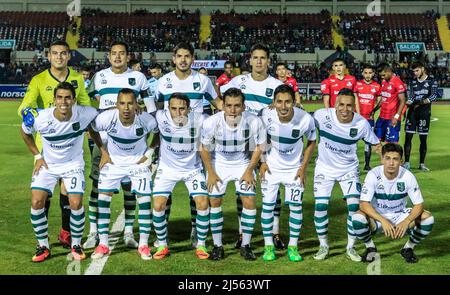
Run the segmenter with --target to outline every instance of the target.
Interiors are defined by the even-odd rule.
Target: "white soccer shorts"
[[[264,176],[264,181],[261,181],[261,189],[263,196],[263,203],[276,203],[277,195],[280,185],[283,184],[285,188],[285,204],[302,204],[302,201],[304,189],[299,179],[295,180],[298,169],[294,169],[281,172],[277,172],[271,171],[271,174],[266,172]]]
[[[215,171],[218,176],[222,181],[217,183],[218,189],[214,186],[213,191],[209,193],[209,197],[216,198],[224,197],[228,182],[233,181],[235,182],[236,195],[245,196],[256,196],[255,187],[251,186],[247,188],[245,183],[240,183],[240,179],[244,173],[247,168],[248,164],[237,166],[238,165],[231,167],[217,162],[213,162],[213,167]],[[254,178],[256,174],[253,172]]]
[[[342,198],[355,197],[359,198],[361,193],[361,184],[359,178],[359,173],[357,170],[349,172],[341,177],[337,178],[328,176],[319,169],[316,168],[314,178],[314,197],[331,197],[332,190],[334,185],[336,181],[339,182],[343,195]]]
[[[72,194],[83,195],[86,186],[85,182],[84,173],[84,162],[70,162],[62,164],[48,164],[48,169],[42,166],[38,174],[32,177],[31,188],[32,189],[45,191],[50,194],[53,194],[56,185],[59,179],[62,179],[65,186],[68,194]]]
[[[90,178],[93,180],[99,180],[100,171],[99,166],[101,159],[101,152],[97,145],[96,146],[95,144],[92,152],[91,163],[91,167]],[[130,183],[130,179],[128,178],[124,178],[121,183]],[[106,147],[106,143],[103,143],[105,146]]]
[[[409,216],[412,209],[413,208],[404,208],[402,211],[393,213],[381,214],[383,217],[390,221],[393,225],[397,225],[403,221]],[[375,221],[376,225],[376,230],[371,232],[373,233],[377,232],[382,233],[384,232],[380,222],[379,221]]]
[[[141,164],[136,164],[125,166],[121,166],[108,163],[101,169],[98,184],[99,193],[105,192],[109,192],[118,193],[121,185],[124,179],[131,179],[131,192],[144,196],[151,196],[152,192],[152,181],[151,172],[148,166]]]

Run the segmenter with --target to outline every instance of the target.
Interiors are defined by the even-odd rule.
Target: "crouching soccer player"
[[[156,118],[160,131],[161,146],[159,164],[155,178],[153,197],[154,206],[153,211],[153,221],[158,241],[158,251],[153,255],[154,259],[162,259],[170,254],[167,244],[167,231],[166,204],[177,182],[183,181],[188,189],[190,197],[194,199],[196,206],[196,254],[199,259],[207,259],[209,255],[205,247],[205,242],[209,227],[209,204],[205,177],[202,171],[202,165],[198,150],[200,142],[200,127],[207,116],[197,112],[190,112],[190,100],[186,95],[179,93],[173,93],[170,97],[168,103],[168,109],[157,111]]]
[[[281,85],[276,88],[274,94],[274,109],[265,108],[262,113],[262,119],[267,129],[267,154],[263,156],[262,163],[260,169],[261,188],[263,195],[263,204],[261,216],[261,222],[265,245],[263,260],[268,261],[276,260],[274,243],[272,237],[272,231],[277,194],[281,183],[285,186],[285,204],[289,204],[290,214],[289,222],[290,236],[288,248],[288,258],[292,261],[301,261],[302,257],[298,254],[298,241],[302,224],[302,200],[305,182],[306,170],[315,147],[316,131],[314,120],[308,113],[294,106],[295,93],[289,85]],[[303,136],[308,140],[303,158]]]
[[[39,244],[35,254],[32,258],[32,262],[42,262],[50,256],[48,236],[48,222],[44,207],[47,197],[52,194],[59,179],[63,181],[69,197],[70,211],[71,252],[74,259],[79,260],[85,259],[86,255],[80,245],[85,223],[85,214],[82,199],[85,187],[83,149],[84,132],[97,115],[97,111],[93,107],[76,105],[75,88],[68,82],[62,82],[54,89],[54,107],[42,110],[32,125],[28,127],[22,124],[21,134],[26,144],[36,159],[31,186],[32,197],[31,216],[31,222]],[[33,132],[39,132],[42,138],[43,154],[40,154],[33,137]],[[98,133],[91,133],[94,140],[101,141]]]
[[[102,112],[93,123],[93,129],[98,132],[103,131],[107,133],[107,149],[101,144],[99,145],[102,155],[100,163],[99,192],[98,206],[99,210],[98,229],[100,242],[92,255],[92,259],[98,259],[110,253],[108,242],[110,217],[110,205],[113,193],[118,193],[122,182],[125,178],[131,179],[131,191],[136,194],[139,209],[138,216],[139,231],[140,235],[138,249],[138,253],[143,260],[148,260],[152,258],[148,245],[151,223],[151,194],[152,184],[150,168],[152,149],[147,149],[147,134],[157,132],[157,125],[155,119],[149,113],[142,113],[136,116],[137,102],[136,95],[132,89],[125,88],[120,90],[117,99],[117,108]]]
[[[403,151],[400,145],[392,143],[388,143],[382,147],[382,165],[373,169],[367,174],[362,191],[360,201],[360,210],[352,216],[353,228],[358,238],[371,245],[362,257],[362,260],[369,262],[374,260],[377,250],[371,236],[378,231],[384,232],[385,236],[395,239],[402,238],[407,232],[410,237],[400,252],[405,261],[409,263],[416,263],[418,259],[413,251],[414,247],[430,234],[434,223],[434,218],[431,213],[425,210],[423,206],[424,201],[416,179],[412,173],[401,166],[402,155]],[[407,200],[407,195],[413,204],[413,208],[406,208]]]

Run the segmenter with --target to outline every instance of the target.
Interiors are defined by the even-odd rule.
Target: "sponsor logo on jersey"
[[[329,123],[328,122],[325,126],[326,128],[331,129],[332,129],[332,125]]]
[[[52,91],[52,87],[51,86],[47,86],[46,89],[46,91]]]
[[[354,138],[357,134],[358,133],[358,129],[354,128],[350,128],[350,132],[349,133],[350,137]]]
[[[138,128],[136,130],[136,136],[142,136],[144,132],[142,127]]]
[[[399,182],[398,181],[397,186],[398,191],[402,192],[405,191],[405,183],[403,182]]]
[[[128,78],[128,81],[129,85],[133,86],[136,85],[136,79],[134,78]]]
[[[266,88],[266,90],[265,94],[267,97],[271,97],[273,94],[273,89],[269,88]]]
[[[72,124],[72,128],[74,131],[78,131],[80,128],[80,123],[78,122],[76,122]]]
[[[169,89],[171,89],[173,87],[172,84],[167,84],[166,88]]]
[[[54,129],[50,129],[47,133],[47,134],[51,134],[56,133],[56,130]]]
[[[101,80],[101,84],[104,84],[102,85],[107,84],[107,80],[103,80],[105,79]]]
[[[171,131],[169,127],[168,127],[164,129],[164,132],[169,133],[170,135]]]
[[[78,82],[75,80],[71,80],[70,82],[71,84],[75,89],[78,88]]]
[[[195,91],[199,91],[200,89],[200,82],[194,82],[193,84],[193,88]]]

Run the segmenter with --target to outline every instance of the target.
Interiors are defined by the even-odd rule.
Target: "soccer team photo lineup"
[[[348,274],[450,274],[448,196],[450,186],[449,143],[450,103],[450,28],[446,16],[432,10],[374,16],[325,10],[307,15],[302,27],[293,25],[288,12],[280,14],[262,10],[246,13],[175,9],[156,13],[145,9],[123,14],[86,6],[76,15],[53,12],[0,12],[5,21],[0,21],[0,51],[0,132],[4,135],[2,143],[2,185],[4,189],[0,248],[9,256],[0,264],[1,274]],[[438,31],[411,29],[413,41],[401,35],[409,26],[392,30],[389,38],[364,23],[389,28],[395,19],[408,19],[411,14]],[[311,62],[288,59],[296,53],[312,53],[329,49],[329,54]],[[39,19],[38,15],[64,19],[61,32],[57,21]],[[23,87],[20,97],[7,97],[13,87]],[[159,19],[146,27],[144,20],[147,15]],[[21,30],[38,31],[38,43],[33,34],[23,35]],[[354,58],[363,49],[372,58]],[[407,43],[422,45],[410,50],[403,50]],[[33,60],[19,59],[34,50]],[[266,17],[270,25],[252,21]],[[85,57],[87,48],[93,48],[92,58]],[[217,52],[217,43],[229,51]],[[103,59],[94,57],[96,52],[104,52]],[[357,35],[369,31],[370,37]],[[272,35],[285,32],[281,38]]]

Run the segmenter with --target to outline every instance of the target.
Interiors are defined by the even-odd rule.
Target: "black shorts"
[[[424,105],[420,105],[415,108],[411,106],[408,110],[406,119],[405,130],[406,133],[416,133],[416,132],[420,135],[428,135],[429,131],[431,115],[431,104]]]
[[[212,114],[213,116],[213,111],[211,107],[212,106],[203,106],[203,114],[206,114],[211,116]]]

